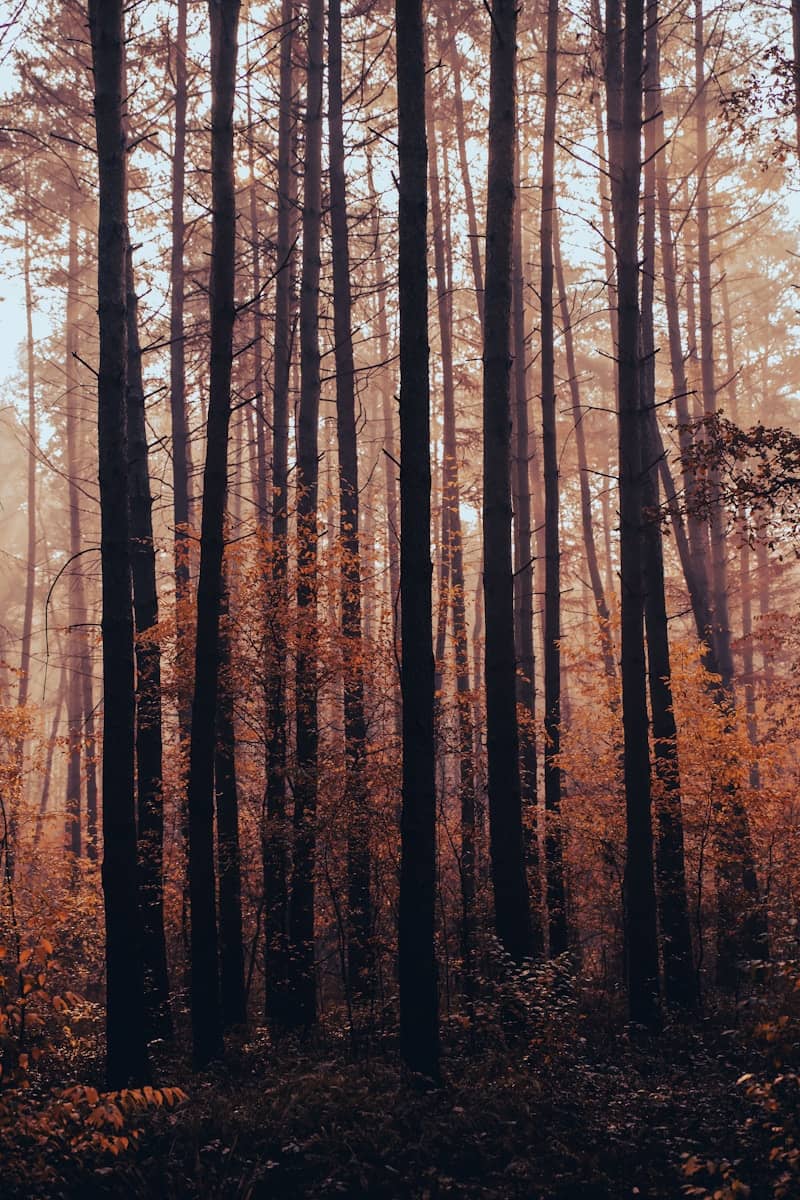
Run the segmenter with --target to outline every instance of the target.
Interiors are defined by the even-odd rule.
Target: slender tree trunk
[[[78,256],[78,196],[75,187],[70,187],[68,200],[67,283],[65,322],[66,339],[65,352],[65,433],[69,520],[69,556],[73,563],[70,582],[70,628],[68,638],[69,667],[67,687],[67,721],[69,740],[67,775],[67,846],[77,859],[81,851],[81,760],[84,741],[84,713],[82,707],[82,672],[88,668],[85,651],[85,635],[78,627],[85,619],[86,606],[82,567],[78,559],[81,548],[81,501],[78,483],[79,465],[78,457],[79,427],[77,407],[79,397],[76,367],[79,265]],[[73,152],[69,161],[73,171],[76,157]]]
[[[491,20],[489,144],[483,367],[484,485],[483,513],[486,703],[490,832],[496,931],[501,943],[514,962],[521,962],[533,949],[528,889],[524,862],[517,715],[511,538],[510,385],[510,336],[514,191],[516,55],[517,8],[513,0],[495,0]]]
[[[36,579],[36,460],[37,446],[35,366],[35,349],[33,337],[33,302],[31,280],[30,224],[26,213],[24,224],[23,251],[23,269],[26,315],[26,362],[28,413],[27,502],[27,532],[25,586],[20,656],[20,668],[17,703],[21,709],[27,705],[30,687],[32,630]],[[15,747],[15,772],[19,785],[18,794],[8,813],[8,825],[6,840],[6,867],[9,877],[13,878],[17,847],[17,835],[20,812],[25,790],[24,766],[25,736],[18,738]],[[27,192],[27,168],[25,174],[25,188]],[[78,823],[78,843],[80,839],[80,827]]]
[[[485,301],[480,248],[480,239],[475,201],[471,182],[467,149],[467,137],[461,76],[461,61],[455,38],[455,23],[452,0],[448,1],[446,13],[448,47],[453,71],[453,98],[456,136],[466,211],[471,265],[476,303],[481,330],[483,330]],[[441,24],[439,27],[439,49],[441,54],[443,40]]]
[[[248,138],[249,200],[249,235],[252,265],[253,323],[253,403],[248,408],[248,432],[256,454],[256,477],[253,492],[257,510],[257,524],[265,529],[269,516],[267,450],[268,427],[265,408],[265,392],[264,353],[261,260],[262,235],[259,227],[258,194],[255,165],[255,132],[253,118],[251,83],[252,72],[248,56],[246,87],[247,119],[249,132]],[[255,427],[251,434],[253,416]]]
[[[354,356],[351,324],[352,313],[343,126],[341,0],[329,0],[328,68],[329,90],[330,193],[331,244],[333,260],[333,294],[340,513],[339,536],[342,557],[341,598],[341,624],[348,660],[345,664],[344,705],[346,775],[345,800],[348,825],[348,981],[352,995],[368,995],[371,985],[372,968],[370,942],[372,919],[370,888],[369,803],[366,779],[367,727],[365,709],[361,610],[362,606],[361,561],[359,537],[359,489]]]
[[[296,716],[297,766],[294,793],[294,854],[289,918],[293,1003],[290,1016],[296,1027],[307,1028],[316,1020],[316,993],[314,951],[314,927],[318,730],[317,629],[318,583],[317,579],[318,505],[318,435],[320,390],[319,303],[321,212],[321,173],[324,7],[323,0],[308,0],[308,22],[302,270],[300,301],[300,355],[301,377],[297,435],[297,508],[298,568],[297,599],[300,642],[296,658]]]
[[[161,655],[157,635],[153,632],[158,623],[158,601],[143,380],[132,250],[129,244],[126,259],[127,312],[127,398],[130,549],[136,641],[136,762],[139,880],[145,996],[149,1036],[166,1039],[172,1036],[164,920],[163,871],[164,818],[163,811],[161,673]]]
[[[661,147],[656,141],[656,117],[659,110],[658,79],[658,0],[646,0],[646,59],[644,83],[644,186],[643,255],[641,293],[641,404],[643,416],[642,460],[643,518],[643,575],[649,688],[655,758],[657,835],[655,861],[665,996],[668,1002],[690,1010],[696,1007],[697,991],[693,960],[686,885],[679,762],[671,680],[671,668],[665,590],[656,440],[649,432],[656,422],[655,342],[653,320],[655,281],[656,204],[655,161]]]
[[[527,379],[523,255],[522,204],[519,183],[521,171],[517,162],[517,202],[514,215],[512,302],[513,307],[514,459],[514,518],[515,640],[517,655],[517,704],[522,707],[524,718],[520,733],[522,806],[525,838],[525,853],[532,919],[532,954],[538,958],[544,953],[538,819],[538,771],[536,737],[534,621],[534,577],[532,531],[532,509],[529,460],[532,456]],[[521,152],[521,140],[518,135],[518,159]]]
[[[184,753],[188,755],[191,717],[191,656],[185,609],[190,580],[189,545],[189,481],[191,468],[185,393],[184,256],[186,233],[184,215],[187,97],[187,0],[177,0],[177,23],[174,64],[174,135],[172,172],[170,279],[170,405],[173,488],[174,560],[177,617],[179,738]]]
[[[197,594],[197,624],[188,797],[189,825],[189,887],[191,911],[191,1006],[193,1056],[196,1067],[204,1066],[222,1053],[222,1018],[219,989],[214,850],[214,758],[220,654],[219,633],[223,578],[223,557],[235,295],[235,239],[236,217],[233,130],[233,106],[235,94],[239,0],[210,0],[212,113],[211,117],[212,239],[210,294],[210,378],[201,529],[200,563]]]
[[[464,584],[463,551],[457,447],[452,335],[452,309],[450,279],[452,264],[447,263],[452,241],[449,237],[449,205],[446,225],[442,207],[437,150],[436,126],[433,105],[429,105],[427,119],[430,160],[430,194],[443,384],[442,556],[447,565],[447,576],[444,588],[440,593],[440,613],[445,613],[448,604],[452,611],[452,637],[455,661],[458,723],[461,858],[459,863],[462,905],[461,938],[462,964],[466,990],[469,995],[474,984],[475,881],[475,789],[473,769],[473,739]],[[436,664],[439,671],[444,649],[437,636]]]
[[[41,795],[34,833],[33,846],[34,853],[38,850],[41,844],[48,807],[52,781],[53,767],[58,734],[69,686],[69,675],[66,668],[62,668],[54,705],[47,750]],[[66,842],[68,849],[72,850],[73,826],[74,814],[67,808]],[[68,763],[68,771],[73,759],[72,748],[70,744]]]
[[[218,683],[214,769],[217,824],[217,855],[219,870],[219,914],[220,992],[223,1025],[227,1028],[244,1025],[247,1019],[245,986],[241,890],[241,866],[233,693],[231,677],[231,645],[228,604],[228,581],[225,573],[223,577],[220,617],[219,644],[220,669]]]
[[[272,612],[266,616],[269,650],[266,675],[267,739],[266,824],[263,834],[263,867],[265,902],[265,1014],[273,1029],[289,1025],[288,861],[289,837],[286,816],[286,681],[287,661],[285,620],[288,607],[287,571],[289,392],[292,340],[292,221],[295,197],[295,178],[293,168],[293,88],[294,0],[282,0],[279,99],[277,211],[278,215],[274,337],[272,503],[271,578],[269,588]]]
[[[552,958],[567,950],[568,939],[561,817],[562,776],[559,763],[561,722],[561,673],[560,646],[561,634],[559,488],[556,407],[553,289],[553,214],[555,206],[555,134],[557,95],[558,0],[548,0],[545,103],[540,234],[541,256],[540,304],[541,354],[541,390],[545,508],[545,629],[544,641],[545,741],[544,772],[545,796],[545,865],[549,927],[549,952]]]
[[[600,571],[595,540],[587,449],[579,382],[575,357],[571,318],[561,255],[557,204],[553,211],[553,256],[565,350],[566,365],[570,388],[571,406],[578,464],[583,539],[584,549],[597,616],[605,673],[610,680],[616,680],[616,661],[610,626],[610,612]]]
[[[766,919],[758,896],[758,885],[748,815],[735,784],[724,789],[726,794],[717,813],[717,977],[721,987],[734,988],[741,971],[740,963],[763,957],[768,953]],[[703,411],[706,418],[714,415],[717,403],[711,273],[709,156],[707,130],[704,22],[702,0],[696,0],[694,36],[698,173],[697,189],[698,269],[698,288],[700,315],[700,357]],[[721,680],[722,706],[728,710],[731,724],[735,721],[732,656],[727,577],[727,541],[718,467],[709,467],[711,567],[713,606],[713,637]]]
[[[625,927],[629,1012],[633,1022],[652,1027],[657,1023],[659,984],[656,902],[654,879],[646,669],[643,630],[642,530],[643,502],[641,479],[643,425],[640,401],[639,224],[644,19],[642,0],[625,0],[625,31],[622,35],[619,0],[606,0],[606,70],[609,156],[615,235],[618,300],[618,343],[617,347],[619,426],[621,623],[622,691],[626,812]]]
[[[98,397],[101,530],[103,668],[103,881],[106,927],[106,988],[107,1082],[112,1089],[146,1082],[148,1071],[144,1016],[141,935],[138,903],[134,769],[134,650],[129,529],[126,417],[126,159],[123,86],[125,33],[122,0],[90,0],[89,13],[95,88],[94,100],[99,172],[98,286],[100,343]]]
[[[399,147],[399,302],[400,324],[401,549],[400,578],[402,655],[401,671],[403,747],[399,934],[400,1050],[409,1069],[437,1080],[439,1073],[437,970],[434,943],[436,864],[436,802],[430,532],[431,508],[429,348],[428,343],[427,221],[427,142],[426,138],[424,36],[421,0],[397,0],[395,8]]]
[[[400,578],[399,553],[399,509],[397,479],[397,467],[398,455],[396,442],[392,392],[387,375],[390,352],[390,342],[387,312],[387,287],[380,227],[380,212],[374,185],[371,155],[367,149],[367,180],[369,193],[372,198],[372,215],[371,236],[375,246],[374,263],[377,306],[378,342],[382,374],[381,391],[384,451],[383,457],[387,521],[387,553],[389,569],[390,599],[395,646],[398,640],[397,635]]]

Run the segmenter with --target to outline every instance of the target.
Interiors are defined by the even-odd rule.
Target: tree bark
[[[131,244],[126,254],[127,318],[127,381],[128,465],[130,548],[136,640],[136,761],[139,879],[145,1000],[149,1036],[166,1040],[172,1036],[164,920],[163,875],[164,818],[163,813],[161,659],[160,647],[155,629],[159,621],[155,550],[152,523],[152,501],[149,472],[141,350],[138,328],[138,301],[135,287]]]
[[[534,554],[532,540],[532,506],[530,480],[530,461],[534,453],[530,429],[527,378],[521,195],[519,189],[520,167],[517,161],[517,202],[514,215],[512,302],[513,309],[514,463],[514,529],[515,641],[517,657],[517,704],[522,707],[525,718],[520,731],[521,786],[525,857],[530,898],[532,929],[532,954],[538,958],[544,953],[538,819],[538,768],[536,738],[534,618]],[[522,152],[518,133],[518,156]]]
[[[294,792],[294,848],[289,920],[293,1001],[290,1016],[295,1027],[307,1028],[316,1020],[316,992],[314,950],[314,927],[318,730],[317,574],[320,370],[319,317],[321,210],[321,173],[324,7],[323,0],[308,0],[308,21],[302,267],[300,302],[300,399],[297,428],[297,508],[298,566],[297,599],[300,642],[296,658],[296,718],[297,764]]]
[[[246,1008],[241,891],[241,865],[233,694],[231,675],[231,643],[229,623],[229,595],[227,574],[223,573],[219,639],[220,670],[218,683],[214,769],[217,824],[217,856],[219,871],[219,913],[220,991],[223,1024],[226,1029],[245,1025],[247,1017]]]
[[[452,638],[455,661],[458,726],[459,790],[461,854],[459,865],[462,907],[461,922],[461,950],[465,989],[470,995],[474,984],[475,889],[475,787],[473,769],[473,739],[465,601],[463,556],[452,339],[452,307],[448,257],[451,247],[448,210],[446,226],[442,205],[437,150],[436,124],[430,104],[427,119],[430,160],[430,190],[438,321],[440,334],[443,393],[442,445],[442,556],[447,565],[445,586],[440,595],[441,613],[450,607],[452,614]],[[439,646],[437,637],[436,665],[439,672],[445,646]]]
[[[619,434],[621,617],[621,662],[626,813],[625,922],[629,1014],[633,1022],[652,1028],[658,1021],[659,982],[656,901],[654,881],[650,769],[643,615],[642,544],[643,501],[641,479],[643,435],[640,393],[641,386],[638,237],[641,170],[642,88],[644,25],[642,0],[625,0],[625,28],[623,36],[619,0],[606,0],[606,69],[609,154],[618,290],[617,349]]]
[[[148,1075],[144,1016],[140,918],[138,904],[135,801],[134,796],[134,655],[129,528],[126,411],[126,182],[123,81],[125,36],[122,0],[90,0],[89,13],[95,88],[94,102],[99,174],[98,285],[100,348],[98,383],[98,431],[101,522],[103,678],[103,881],[106,927],[106,1071],[108,1086],[113,1089],[145,1083]]]
[[[527,880],[524,863],[517,713],[511,540],[510,383],[510,335],[514,191],[516,56],[517,7],[513,0],[496,0],[491,15],[489,143],[483,369],[484,485],[483,511],[486,707],[490,833],[496,932],[503,948],[518,963],[531,953],[533,943]]]
[[[561,723],[561,669],[560,524],[555,372],[553,284],[553,228],[555,201],[555,130],[558,86],[557,75],[558,0],[548,0],[541,214],[540,227],[541,265],[540,291],[541,391],[545,509],[545,627],[544,640],[545,744],[544,767],[545,803],[545,864],[549,933],[548,944],[551,957],[564,953],[568,946],[566,899],[563,863],[563,833],[561,823],[561,801],[562,779],[559,762]]]
[[[239,0],[210,0],[212,113],[211,117],[212,245],[210,291],[210,373],[197,604],[197,623],[188,796],[189,836],[189,887],[191,911],[191,1007],[193,1058],[196,1067],[203,1067],[222,1053],[222,1020],[219,989],[214,850],[214,756],[220,652],[219,639],[230,410],[231,374],[235,312],[235,238],[236,216],[233,135],[233,108],[235,91]]]
[[[339,539],[341,551],[341,625],[346,651],[344,690],[345,759],[345,797],[348,849],[348,982],[352,995],[364,997],[370,993],[372,980],[369,809],[366,775],[367,726],[365,708],[362,632],[361,554],[359,536],[359,488],[354,356],[352,333],[352,308],[343,126],[341,0],[329,0],[328,64],[331,246],[333,261],[333,293],[339,486]]]
[[[653,321],[655,278],[656,209],[656,157],[661,147],[656,141],[656,118],[661,106],[658,91],[658,0],[646,0],[646,60],[644,82],[644,188],[643,253],[641,293],[641,404],[643,416],[642,460],[643,518],[643,576],[649,689],[655,762],[657,836],[655,862],[665,997],[668,1002],[691,1011],[697,1005],[697,987],[693,964],[686,884],[679,761],[671,679],[671,667],[664,583],[663,545],[660,518],[656,440],[649,432],[656,423],[655,339]]]
[[[421,0],[395,0],[399,157],[399,218],[400,408],[401,467],[400,478],[401,532],[400,584],[402,653],[401,671],[403,748],[399,936],[400,1050],[409,1069],[436,1080],[439,1074],[439,1047],[437,973],[434,942],[436,863],[436,815],[432,625],[430,529],[431,512],[430,413],[427,254],[427,142],[426,138],[424,36]]]
[[[263,833],[263,869],[265,900],[265,1016],[274,1030],[289,1025],[288,863],[289,837],[286,815],[286,681],[287,661],[285,615],[289,607],[287,578],[289,387],[292,346],[292,239],[295,181],[293,166],[293,90],[294,0],[282,0],[279,94],[277,208],[277,244],[273,376],[272,528],[270,598],[273,613],[266,616],[270,646],[266,674],[267,739],[266,824]]]
[[[184,214],[187,96],[187,0],[177,0],[177,21],[174,68],[174,138],[172,162],[170,280],[170,406],[173,484],[174,561],[176,599],[176,631],[178,650],[178,700],[179,736],[184,753],[188,754],[191,718],[191,656],[185,610],[190,585],[189,502],[190,452],[188,436],[185,387],[185,336],[184,313],[185,302],[184,257],[186,235]]]

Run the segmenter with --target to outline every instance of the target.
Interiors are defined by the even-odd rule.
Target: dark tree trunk
[[[625,0],[625,33],[623,38],[618,0],[606,0],[608,142],[615,234],[618,300],[618,343],[617,347],[619,426],[621,621],[621,663],[626,811],[625,926],[629,1012],[634,1023],[653,1027],[658,1019],[659,978],[656,903],[654,880],[647,691],[643,621],[642,539],[643,505],[641,478],[643,427],[640,399],[639,222],[644,20],[642,0]]]
[[[515,962],[521,962],[533,949],[528,889],[524,862],[516,691],[511,533],[510,390],[510,335],[514,190],[516,59],[517,8],[514,0],[495,0],[491,20],[489,145],[483,371],[484,481],[483,515],[486,703],[490,832],[496,931],[502,945]]]
[[[158,601],[143,380],[132,250],[129,244],[127,252],[127,397],[130,546],[136,640],[136,758],[139,882],[145,998],[149,1036],[166,1040],[172,1036],[164,920],[163,871],[164,818],[163,814],[161,660],[159,641],[153,631],[158,622]]]
[[[289,1025],[288,872],[288,833],[286,815],[286,680],[287,662],[285,617],[288,607],[287,567],[289,388],[292,342],[291,297],[292,220],[295,196],[292,143],[294,0],[281,0],[282,33],[280,55],[277,210],[278,218],[274,337],[272,503],[272,534],[270,596],[273,616],[267,615],[269,642],[266,687],[267,729],[266,825],[263,834],[263,866],[265,901],[265,1016],[274,1029]]]
[[[661,146],[656,143],[656,116],[659,109],[658,80],[658,0],[648,0],[646,11],[646,61],[644,83],[645,98],[643,259],[641,293],[641,332],[642,480],[644,513],[643,536],[643,575],[649,687],[655,759],[657,836],[655,861],[665,997],[668,1002],[690,1010],[696,1008],[697,996],[687,899],[679,763],[671,680],[671,669],[664,581],[663,547],[659,510],[658,463],[655,438],[648,435],[656,420],[655,343],[653,321],[655,278],[656,208],[655,160]]]
[[[217,825],[217,854],[219,873],[219,916],[220,992],[223,1024],[226,1029],[244,1025],[247,1019],[244,971],[241,889],[241,866],[233,695],[231,679],[231,660],[227,578],[223,576],[220,613],[219,650],[220,669],[218,682],[214,770]]]
[[[440,596],[440,615],[446,615],[447,605],[452,609],[452,635],[455,661],[458,722],[461,858],[459,863],[462,907],[461,934],[462,964],[466,989],[469,994],[474,984],[475,886],[475,789],[473,767],[473,731],[470,699],[458,459],[452,337],[452,308],[450,284],[452,264],[447,261],[452,246],[449,236],[449,206],[445,225],[441,198],[436,139],[436,125],[431,104],[427,117],[430,170],[431,211],[437,296],[437,309],[441,347],[443,393],[442,534],[442,557],[447,566],[447,578]],[[444,650],[437,635],[436,664],[440,673]]]
[[[124,23],[122,0],[90,0],[89,13],[95,88],[94,100],[99,174],[98,285],[100,352],[98,383],[98,432],[101,520],[103,680],[103,881],[106,928],[106,985],[107,1083],[113,1089],[145,1083],[148,1075],[143,996],[143,977],[137,881],[136,819],[134,789],[134,651],[129,530],[126,410],[126,182],[126,151],[123,121]]]
[[[548,0],[546,73],[540,236],[541,258],[540,305],[541,355],[541,390],[545,511],[545,552],[544,719],[545,741],[544,770],[545,800],[545,864],[549,933],[548,943],[551,958],[567,950],[568,936],[561,817],[562,776],[559,764],[561,721],[561,671],[560,648],[561,633],[559,489],[556,406],[553,291],[553,216],[555,204],[555,130],[558,86],[557,73],[558,0]]]
[[[437,978],[434,938],[436,863],[436,816],[431,577],[430,533],[431,501],[427,248],[427,142],[426,138],[424,38],[421,0],[396,0],[396,32],[399,157],[399,312],[400,316],[401,552],[400,577],[402,655],[401,672],[403,749],[399,934],[400,1050],[409,1069],[435,1079],[439,1076],[439,1044]]]
[[[359,538],[359,493],[354,360],[351,321],[352,310],[345,172],[342,90],[342,40],[340,0],[329,0],[329,37],[328,46],[331,246],[333,261],[333,296],[340,511],[339,538],[341,550],[341,624],[348,660],[345,664],[344,703],[345,746],[345,798],[348,848],[348,979],[351,995],[362,996],[369,994],[372,977],[369,818],[366,767],[367,726],[365,712],[361,609],[361,560]]]
[[[177,0],[177,23],[174,66],[174,136],[172,172],[170,278],[170,408],[173,482],[174,561],[177,619],[179,736],[184,753],[188,754],[191,717],[191,654],[184,610],[189,591],[190,574],[189,557],[189,492],[190,460],[185,393],[184,254],[186,236],[184,214],[187,93],[187,0]]]
[[[316,1020],[316,991],[314,949],[314,921],[318,736],[317,555],[318,529],[318,435],[320,390],[319,303],[321,215],[321,172],[324,18],[324,0],[308,0],[308,21],[302,264],[300,304],[300,399],[297,428],[297,508],[298,568],[297,599],[300,642],[296,658],[296,717],[297,765],[294,792],[294,845],[292,883],[289,913],[292,1001],[290,1017],[296,1028],[307,1028]]]
[[[533,451],[529,419],[527,376],[522,229],[522,206],[519,185],[520,170],[518,161],[516,170],[518,197],[514,217],[512,301],[513,307],[514,455],[514,523],[515,641],[517,657],[517,704],[523,708],[524,720],[520,733],[521,787],[525,854],[532,920],[532,954],[538,958],[544,953],[538,819],[538,771],[536,737],[534,621],[534,581],[530,463]]]
[[[231,374],[235,312],[235,238],[236,214],[233,138],[233,106],[235,94],[239,0],[210,0],[212,112],[211,116],[212,242],[210,290],[210,379],[202,511],[200,563],[197,593],[197,624],[188,797],[189,821],[189,886],[191,913],[191,1004],[193,1060],[200,1068],[222,1053],[222,1020],[219,989],[214,850],[214,755],[220,650],[219,640],[231,390]]]

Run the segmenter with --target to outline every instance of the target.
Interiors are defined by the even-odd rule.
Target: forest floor
[[[5,1197],[145,1197],[259,1200],[340,1196],[380,1200],[473,1197],[485,1200],[612,1200],[692,1196],[718,1200],[800,1197],[800,1090],[788,1059],[797,1064],[797,1021],[738,1020],[729,1028],[720,1014],[692,1024],[669,1026],[656,1038],[632,1037],[618,1016],[584,996],[580,1002],[549,1003],[518,1027],[515,1018],[445,1022],[443,1034],[443,1084],[436,1089],[403,1076],[390,1049],[365,1043],[355,1059],[348,1038],[327,1035],[312,1046],[271,1048],[265,1033],[233,1047],[222,1067],[194,1077],[174,1058],[156,1064],[158,1077],[181,1086],[189,1097],[178,1106],[153,1108],[139,1117],[136,1145],[114,1157],[91,1149],[71,1156],[22,1150],[0,1169],[0,1193]]]

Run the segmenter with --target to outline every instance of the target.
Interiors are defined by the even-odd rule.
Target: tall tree
[[[126,410],[126,314],[127,192],[124,75],[125,32],[122,0],[90,0],[89,16],[94,74],[94,103],[99,175],[98,296],[100,347],[98,379],[98,431],[101,531],[103,674],[103,881],[106,927],[106,988],[107,1082],[112,1089],[143,1083],[148,1073],[144,1017],[141,936],[138,904],[136,826],[134,783],[134,645],[131,588]]]
[[[545,741],[544,770],[546,820],[545,829],[545,863],[549,928],[549,950],[551,957],[563,953],[568,945],[566,898],[563,864],[563,835],[561,823],[561,769],[559,761],[561,725],[561,562],[554,333],[554,298],[553,231],[555,202],[555,141],[558,86],[558,0],[549,0],[547,14],[544,129],[540,234],[541,258],[540,303],[542,435],[545,500],[545,625],[544,639]]]
[[[236,214],[233,111],[236,77],[239,0],[210,0],[212,108],[211,123],[212,237],[210,292],[210,378],[201,531],[200,564],[197,591],[197,624],[188,795],[189,839],[189,888],[191,911],[191,1010],[194,1065],[202,1067],[222,1052],[222,1027],[217,954],[218,950],[214,850],[214,758],[220,654],[219,635],[223,579],[224,524],[227,487],[228,436],[231,406],[231,375],[235,313],[235,244]]]
[[[294,0],[282,0],[279,84],[277,200],[277,253],[274,330],[273,384],[272,534],[269,593],[274,612],[265,614],[270,635],[266,679],[267,737],[266,823],[263,835],[263,868],[265,899],[265,1015],[272,1026],[279,1028],[288,1024],[289,955],[288,928],[288,831],[286,825],[286,635],[283,616],[288,607],[287,569],[289,396],[292,337],[292,221],[295,196],[292,143]]]
[[[403,1059],[412,1070],[435,1079],[439,1073],[439,1045],[437,975],[434,941],[436,858],[436,813],[434,715],[434,662],[432,653],[430,408],[427,255],[427,140],[426,136],[424,36],[421,0],[395,0],[398,113],[399,209],[400,411],[401,459],[400,484],[401,524],[400,584],[402,655],[401,669],[403,746],[399,936],[400,1046]]]
[[[295,702],[297,759],[294,792],[294,840],[289,922],[291,955],[292,1023],[301,1028],[310,1026],[316,1018],[316,987],[314,953],[314,930],[318,740],[318,683],[317,576],[318,522],[320,366],[319,323],[322,166],[324,0],[308,0],[304,182],[302,224],[303,237],[300,306],[300,401],[297,420],[297,605],[301,639],[296,658]]]
[[[643,503],[641,470],[643,435],[640,397],[639,218],[641,171],[642,93],[644,26],[643,0],[625,0],[625,23],[623,36],[619,0],[606,0],[606,71],[608,134],[617,282],[617,348],[620,502],[621,662],[626,815],[625,924],[629,1013],[634,1022],[650,1027],[658,1020],[659,973],[653,849],[646,668],[643,621],[642,535]]]
[[[188,596],[190,577],[189,550],[189,490],[190,464],[186,406],[185,289],[184,264],[186,229],[184,210],[185,197],[187,104],[188,94],[187,67],[187,0],[177,0],[177,23],[174,47],[174,133],[172,155],[170,279],[170,407],[173,484],[174,562],[177,612],[179,671],[179,733],[184,749],[188,750],[191,712],[189,684],[190,654],[183,605]]]
[[[656,390],[654,318],[656,221],[656,157],[660,148],[655,142],[658,95],[658,0],[646,0],[646,57],[644,87],[644,200],[641,287],[641,403],[642,411],[643,565],[648,672],[655,769],[658,791],[656,807],[658,833],[655,860],[665,995],[667,1001],[687,1009],[694,1009],[697,997],[687,899],[681,793],[676,724],[674,713],[661,525],[656,516],[659,510],[658,456],[652,430],[656,420]]]
[[[490,833],[496,931],[505,951],[518,963],[532,951],[532,934],[527,881],[524,862],[516,691],[511,533],[510,390],[510,333],[514,187],[517,5],[514,0],[497,0],[491,11],[489,142],[483,368],[483,511],[486,708]]]
[[[341,627],[347,649],[344,690],[345,759],[345,799],[348,834],[348,979],[352,994],[363,995],[368,991],[371,973],[370,954],[371,923],[369,819],[366,767],[367,732],[362,645],[362,615],[361,554],[359,536],[359,484],[349,247],[342,90],[342,37],[340,0],[329,0],[328,62],[331,248],[333,260],[334,349],[336,372],[336,409],[339,471],[339,540],[341,552]]]
[[[167,1038],[172,1034],[164,925],[163,868],[164,817],[163,811],[161,655],[156,628],[158,621],[158,597],[144,392],[132,247],[128,245],[126,262],[127,310],[127,412],[131,563],[136,641],[136,766],[139,878],[145,994],[149,1030],[152,1037]]]
[[[526,863],[529,888],[531,892],[532,953],[539,958],[544,950],[538,819],[538,767],[536,737],[535,659],[534,636],[534,555],[532,541],[532,511],[530,459],[533,453],[529,416],[526,328],[524,292],[522,198],[519,192],[520,166],[518,145],[517,174],[518,197],[514,217],[512,301],[513,309],[514,459],[513,465],[515,620],[515,641],[517,653],[517,704],[522,707],[525,719],[520,729],[521,781]]]

